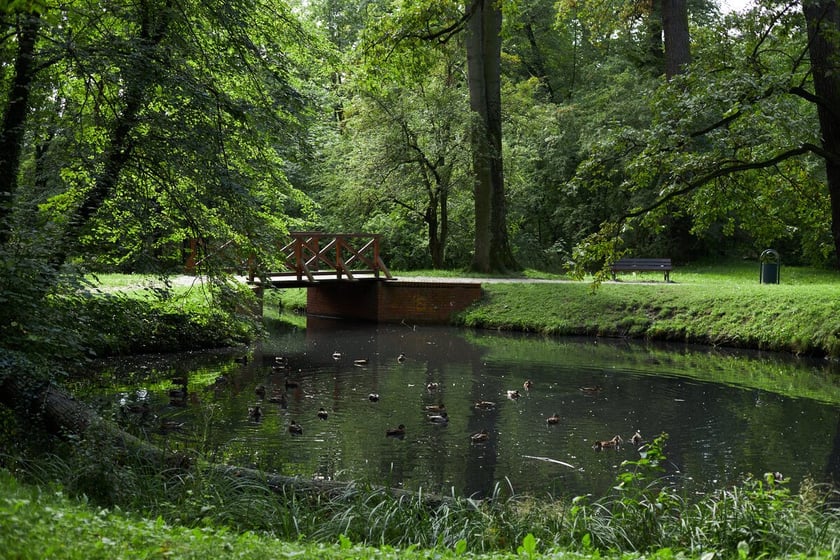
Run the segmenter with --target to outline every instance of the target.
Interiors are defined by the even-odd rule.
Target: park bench
[[[672,268],[671,258],[622,258],[611,265],[612,277],[615,281],[617,272],[632,272],[653,271],[662,272],[666,282],[670,282],[670,272]]]

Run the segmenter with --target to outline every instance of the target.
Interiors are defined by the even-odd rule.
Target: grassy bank
[[[589,282],[498,284],[484,284],[485,299],[458,318],[461,323],[470,327],[525,331],[556,335],[577,335],[643,338],[653,340],[676,341],[734,347],[840,357],[840,278],[833,273],[794,268],[786,269],[782,284],[764,285],[758,283],[756,268],[749,264],[735,263],[727,266],[696,267],[672,273],[673,283],[664,283],[658,274],[622,277],[620,281],[604,283],[595,289]]]
[[[580,335],[643,338],[653,340],[676,341],[735,347],[840,357],[840,288],[833,286],[743,286],[716,283],[712,284],[625,285],[605,284],[593,292],[589,286],[578,284],[486,284],[484,301],[462,315],[460,322],[469,327],[525,331],[556,335]]]

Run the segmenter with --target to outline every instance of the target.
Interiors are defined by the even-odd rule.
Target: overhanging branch
[[[719,168],[687,183],[684,187],[670,192],[663,196],[646,207],[625,214],[621,220],[644,215],[678,197],[689,193],[714,179],[743,171],[772,167],[788,159],[811,152],[827,159],[828,155],[821,147],[807,143],[796,148],[782,152],[770,159],[756,162],[747,162],[735,164]]]

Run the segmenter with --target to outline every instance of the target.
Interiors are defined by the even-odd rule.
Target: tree
[[[440,46],[433,49],[392,52],[388,59],[365,72],[361,68],[345,82],[343,89],[351,91],[342,103],[344,117],[337,133],[326,142],[322,149],[324,160],[319,173],[323,189],[319,196],[324,208],[324,222],[327,227],[376,230],[385,234],[392,266],[442,268],[453,263],[447,259],[451,223],[450,206],[464,206],[467,163],[466,101],[460,77],[462,62],[451,50]],[[428,248],[425,255],[419,254],[418,247]]]
[[[305,205],[304,197],[285,179],[290,160],[302,158],[307,100],[300,94],[301,72],[295,63],[319,54],[319,46],[301,28],[284,5],[273,0],[238,3],[177,3],[173,0],[147,0],[106,10],[80,3],[61,21],[46,17],[33,51],[37,74],[30,76],[27,134],[2,139],[22,153],[16,167],[3,174],[15,181],[26,179],[28,184],[16,187],[14,204],[41,197],[41,219],[62,226],[61,238],[54,243],[56,265],[94,241],[101,251],[105,237],[134,239],[130,236],[112,234],[111,220],[149,240],[156,251],[183,237],[217,238],[258,249],[273,245],[271,238],[283,230],[286,210]],[[47,190],[34,194],[37,183]],[[19,106],[5,115],[21,114]],[[20,101],[22,96],[8,95],[9,100]],[[4,164],[15,167],[7,156]]]
[[[835,117],[837,81],[827,69],[837,46],[837,22],[833,2],[806,3],[803,12],[788,4],[760,6],[743,18],[734,15],[717,27],[704,30],[700,52],[688,71],[661,88],[652,105],[657,117],[647,130],[616,130],[598,158],[601,164],[587,166],[580,180],[587,181],[593,171],[602,174],[607,165],[628,171],[622,187],[628,199],[627,209],[603,230],[609,235],[589,246],[603,248],[612,243],[611,237],[634,226],[656,227],[667,214],[680,213],[690,216],[695,233],[702,234],[716,228],[731,239],[738,231],[746,231],[762,244],[786,239],[798,242],[801,257],[817,263],[826,250],[819,233],[826,228],[836,233],[836,184],[817,168],[815,156],[821,158],[826,170],[837,161],[837,144],[831,132]],[[839,252],[835,233],[830,243],[831,260],[837,265]],[[815,134],[819,122],[830,133]],[[816,83],[828,76],[828,84]],[[619,163],[613,155],[622,154]]]
[[[500,271],[519,268],[510,248],[508,237],[502,151],[501,62],[501,36],[502,14],[499,4],[494,0],[477,0],[467,3],[468,19],[466,42],[470,105],[474,118],[471,131],[475,205],[475,242],[472,269],[483,272]]]
[[[826,0],[804,0],[802,6],[807,25],[808,44],[813,78],[813,95],[804,88],[796,90],[800,95],[816,104],[821,134],[821,147],[813,151],[822,156],[825,163],[826,179],[831,206],[831,226],[835,250],[835,266],[840,270],[840,73],[837,66],[840,61],[840,10],[836,1]]]

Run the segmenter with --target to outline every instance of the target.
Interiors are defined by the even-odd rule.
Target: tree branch
[[[739,163],[717,169],[693,181],[688,182],[684,187],[668,193],[649,205],[638,210],[626,213],[622,219],[638,217],[648,213],[675,198],[687,194],[714,179],[734,173],[755,169],[761,169],[772,167],[785,160],[810,152],[823,157],[827,157],[825,150],[815,145],[807,143],[795,148],[781,153],[767,160],[756,162],[749,162]]]

